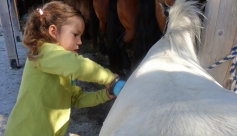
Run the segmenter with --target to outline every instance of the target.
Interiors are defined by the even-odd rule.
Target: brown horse
[[[166,16],[162,15],[162,10],[160,4],[167,5],[167,7],[172,6],[175,0],[92,0],[93,4],[94,12],[98,18],[99,24],[99,29],[100,49],[102,46],[106,53],[106,48],[104,40],[105,34],[107,35],[106,39],[106,43],[108,48],[109,61],[111,70],[117,73],[122,74],[129,76],[131,70],[137,66],[146,54],[153,44],[161,38],[165,30],[166,22]],[[131,68],[131,60],[127,52],[127,47],[124,45],[132,42],[133,42],[132,52],[134,52],[133,57],[133,68]],[[95,47],[97,44],[97,38],[95,38],[93,44]],[[95,37],[98,33],[98,29],[93,33]],[[200,0],[202,2],[206,0]]]
[[[121,74],[125,74],[129,75],[131,68],[130,56],[129,58],[125,44],[129,43],[134,42],[135,45],[133,50],[134,52],[134,64],[140,62],[143,57],[153,44],[161,38],[166,22],[166,18],[161,13],[161,9],[158,1],[154,0],[97,0],[93,0],[93,5],[95,13],[98,18],[99,24],[99,33],[100,47],[106,47],[104,43],[104,37],[107,32],[107,43],[110,66],[111,70],[117,73]],[[166,0],[165,4],[171,5],[174,0]],[[97,44],[97,38],[95,38],[93,44],[95,47]],[[94,36],[97,36],[98,30],[94,30]]]

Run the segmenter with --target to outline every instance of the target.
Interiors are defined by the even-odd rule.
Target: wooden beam
[[[0,16],[0,27],[2,27],[1,18]]]
[[[21,42],[21,37],[20,28],[20,24],[18,16],[18,10],[16,6],[15,0],[6,0],[8,1],[10,6],[9,7],[10,15],[13,29],[14,35],[14,39],[15,37],[16,42]]]
[[[198,54],[202,67],[206,68],[230,54],[231,50],[232,47],[236,44],[237,26],[237,0],[208,0],[207,3],[205,10],[205,14],[207,18],[204,22],[204,29],[202,32],[201,41],[202,39],[202,44],[200,49],[199,56]],[[230,83],[230,78],[229,69],[231,64],[231,60],[230,60],[226,62],[225,62],[211,70],[208,71],[221,85],[228,89],[230,89],[228,87]]]
[[[14,12],[16,16],[16,20],[18,28],[18,30],[22,29],[20,27],[20,20],[17,6],[16,1],[18,0],[12,0],[13,3],[11,4],[14,6],[13,10],[14,8]]]
[[[9,10],[8,1],[6,0],[2,0],[0,6],[0,16],[2,24],[2,28],[3,34],[5,40],[6,46],[7,51],[9,60],[10,68],[16,68],[20,67],[19,63],[18,56],[16,48],[16,42],[14,36],[13,28],[12,23],[12,19],[11,19]]]

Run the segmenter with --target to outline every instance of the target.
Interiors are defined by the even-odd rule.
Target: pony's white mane
[[[169,11],[169,22],[167,27],[167,31],[164,37],[168,39],[169,40],[173,50],[181,55],[185,55],[182,57],[186,57],[191,56],[190,58],[194,58],[197,63],[198,61],[197,56],[195,52],[195,46],[194,48],[195,40],[194,36],[199,42],[200,40],[200,34],[201,22],[200,15],[204,16],[201,11],[197,7],[198,2],[196,1],[176,0],[175,4],[173,5]]]

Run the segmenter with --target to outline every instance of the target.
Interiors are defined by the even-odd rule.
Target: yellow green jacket
[[[83,58],[82,56],[72,52],[64,50],[64,48],[56,44],[46,43],[39,47],[39,56],[34,65],[34,62],[27,60],[25,65],[20,88],[16,103],[9,117],[4,135],[7,136],[64,136],[66,132],[69,122],[71,106],[74,106],[79,108],[96,106],[109,100],[105,89],[94,92],[83,92],[80,87],[75,85],[74,80],[77,79],[83,81],[94,82],[100,84],[109,84],[114,78],[113,74],[110,70],[106,69],[87,58]]]

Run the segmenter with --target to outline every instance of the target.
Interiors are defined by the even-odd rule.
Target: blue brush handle
[[[117,97],[120,92],[125,84],[126,82],[123,80],[118,80],[115,84],[113,90],[114,95]]]

